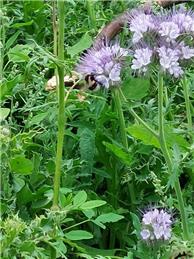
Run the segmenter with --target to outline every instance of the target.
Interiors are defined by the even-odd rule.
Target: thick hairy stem
[[[186,108],[186,112],[188,127],[189,132],[191,132],[193,128],[192,121],[191,109],[189,97],[189,87],[188,82],[186,78],[186,76],[184,76],[182,82],[183,90],[185,101]]]
[[[58,207],[59,199],[60,182],[61,172],[61,168],[62,152],[63,148],[64,132],[65,124],[64,103],[64,68],[62,65],[58,67],[59,87],[59,97],[58,102],[59,100],[58,117],[58,128],[57,145],[56,164],[54,180],[54,190],[53,203],[53,207]],[[65,5],[64,0],[58,0],[59,25],[58,46],[58,57],[63,64],[64,61],[64,23]]]
[[[163,78],[159,73],[158,88],[158,103],[159,123],[159,140],[162,152],[166,162],[168,169],[169,173],[172,174],[173,172],[173,162],[169,153],[169,151],[166,142],[164,131],[164,123],[163,104]],[[176,193],[178,204],[179,209],[181,217],[181,221],[183,230],[183,235],[185,240],[189,240],[189,231],[188,229],[187,218],[184,203],[182,193],[178,176],[174,183],[174,188]]]
[[[159,137],[157,132],[153,129],[144,121],[137,115],[139,114],[135,114],[137,113],[132,109],[130,109],[130,112],[133,117],[141,124],[154,136],[158,139]]]
[[[58,52],[57,47],[58,49],[57,42],[58,30],[58,26],[56,14],[56,0],[52,0],[52,18],[53,34],[53,53],[55,57],[56,57],[58,53],[56,52]],[[58,87],[59,83],[58,80],[59,82],[58,76],[57,69],[55,69],[56,83],[57,94],[59,97],[59,91]]]

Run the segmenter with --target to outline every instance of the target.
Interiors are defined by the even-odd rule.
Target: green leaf
[[[16,155],[15,157],[11,158],[10,165],[11,166],[11,170],[15,172],[16,173],[20,174],[27,175],[31,174],[33,169],[33,165],[32,161],[28,160],[30,159],[25,158],[25,156],[21,155]]]
[[[106,256],[106,259],[109,259],[110,257],[113,258],[117,251],[117,249],[111,249],[113,250],[107,249],[99,249],[89,246],[88,246],[84,244],[80,244],[80,245],[87,253],[88,254],[92,256],[97,259],[97,255],[100,256],[102,256],[103,258],[101,259],[105,259]],[[102,257],[99,257],[99,258],[100,259]]]
[[[28,56],[32,49],[31,48],[29,45],[21,45],[17,44],[17,45],[10,49],[8,52],[9,61],[16,62],[28,62],[30,60],[29,56]]]
[[[18,75],[12,80],[3,82],[1,86],[0,87],[0,99],[3,100],[8,96],[12,94],[12,93],[13,88],[18,84],[16,83],[20,82],[22,77],[20,76],[22,75]]]
[[[65,234],[65,236],[67,239],[74,240],[80,240],[89,239],[93,238],[93,235],[90,233],[86,231],[80,230],[74,230],[72,231],[71,231]]]
[[[103,142],[103,143],[106,147],[109,150],[122,161],[125,165],[130,166],[132,161],[132,155],[127,152],[122,148],[114,143],[115,144],[112,144],[107,142]]]
[[[12,35],[7,41],[5,47],[5,49],[9,49],[11,46],[16,40],[21,32],[22,31],[18,31]]]
[[[26,26],[29,26],[33,24],[33,20],[30,21],[22,23],[16,23],[10,26],[10,28],[18,28]]]
[[[151,133],[142,125],[135,124],[127,128],[127,132],[135,138],[143,141],[144,144],[148,145],[152,145],[158,148],[160,148],[160,145],[158,139]]]
[[[97,221],[104,223],[108,223],[113,222],[113,223],[118,221],[124,218],[124,216],[114,213],[111,212],[111,213],[102,214],[95,219]]]
[[[88,201],[81,205],[80,208],[82,210],[87,210],[102,206],[102,205],[106,204],[106,201],[98,200],[91,200],[93,201]]]
[[[146,96],[150,86],[150,82],[148,79],[144,78],[136,78],[130,77],[123,81],[122,86],[122,91],[127,99],[130,99],[139,100],[144,97]]]
[[[86,49],[87,49],[91,46],[93,41],[92,42],[92,38],[87,34],[89,33],[85,33],[79,41],[80,42],[78,42],[73,46],[67,47],[67,54],[71,55],[71,57],[72,57],[80,53]]]
[[[130,213],[130,214],[132,218],[133,225],[137,232],[138,233],[140,233],[141,227],[141,223],[137,215],[131,212]]]
[[[104,229],[106,228],[104,224],[103,226],[103,223],[108,223],[113,222],[113,223],[118,221],[124,218],[124,216],[118,214],[112,213],[105,213],[107,214],[103,214],[99,216],[94,220],[92,222],[96,224]]]
[[[28,120],[27,127],[31,127],[33,125],[37,125],[39,124],[46,118],[49,113],[48,110],[47,112],[36,114],[38,115],[33,116],[30,120],[29,122]]]
[[[17,201],[19,205],[23,204],[27,204],[27,203],[32,201],[33,199],[33,195],[28,185],[25,185],[17,194]]]
[[[10,109],[8,108],[0,108],[0,122],[6,119],[6,118],[9,114],[10,113]]]
[[[20,191],[25,185],[25,181],[22,179],[18,177],[20,176],[15,175],[13,180],[13,184],[14,190],[16,193]]]
[[[78,206],[79,206],[84,203],[87,199],[87,193],[84,191],[79,191],[75,196],[73,199],[73,205]]]

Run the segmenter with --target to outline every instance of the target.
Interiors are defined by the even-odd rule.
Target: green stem
[[[92,29],[96,29],[96,19],[94,7],[94,0],[86,0],[88,15],[90,19],[90,26]]]
[[[184,76],[182,82],[183,87],[183,91],[184,95],[186,108],[186,112],[188,127],[189,131],[191,132],[193,127],[192,124],[192,117],[191,113],[189,95],[189,89],[188,82],[186,78],[186,76]]]
[[[141,124],[154,136],[158,139],[159,137],[157,132],[153,129],[144,121],[139,117],[135,111],[131,108],[130,111],[131,115]]]
[[[57,56],[57,51],[58,53],[57,48],[58,48],[57,43],[58,26],[58,24],[56,14],[56,0],[52,0],[52,18],[53,34],[53,53],[56,58]],[[56,83],[57,96],[59,97],[58,76],[57,69],[55,69]]]
[[[53,203],[53,207],[56,208],[58,207],[59,199],[60,180],[61,174],[61,170],[62,152],[63,148],[64,132],[65,125],[64,98],[64,69],[63,65],[58,67],[59,87],[59,95],[58,122],[58,128],[57,145],[56,164],[54,180],[54,186]],[[65,8],[65,4],[64,0],[58,0],[59,23],[58,47],[58,57],[59,59],[63,64],[64,60],[64,20]]]
[[[112,91],[113,97],[115,104],[115,106],[118,117],[120,129],[121,139],[123,145],[128,151],[128,143],[126,131],[125,121],[122,108],[120,92],[119,88],[117,88],[115,87]],[[134,205],[136,200],[135,195],[133,183],[130,183],[129,185],[129,189],[132,205]],[[117,178],[118,180],[118,175]]]
[[[173,163],[170,156],[166,142],[164,131],[164,123],[163,104],[163,78],[159,73],[158,88],[158,102],[159,122],[159,140],[162,152],[164,157],[170,174],[174,173],[173,172]],[[179,180],[177,176],[177,179],[175,179],[174,188],[176,193],[178,204],[179,210],[180,212],[184,239],[189,239],[189,233],[187,221],[187,217],[186,215],[184,203],[182,195],[182,193]]]
[[[65,231],[66,231],[70,229],[83,224],[87,222],[90,222],[92,220],[89,219],[85,220],[76,224],[73,225],[62,230]]]

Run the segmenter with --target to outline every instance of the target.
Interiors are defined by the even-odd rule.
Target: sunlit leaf
[[[116,156],[125,164],[129,166],[131,165],[132,159],[132,155],[128,152],[127,152],[122,148],[119,146],[115,144],[112,144],[107,142],[103,142],[103,143],[106,147],[109,150]]]
[[[148,79],[144,78],[138,78],[130,77],[123,81],[122,86],[122,91],[127,99],[130,99],[139,100],[147,95],[150,86],[150,82]]]
[[[10,112],[10,109],[8,108],[0,108],[0,123],[1,121],[6,119]]]
[[[72,57],[80,53],[91,46],[93,41],[92,42],[92,38],[91,38],[88,33],[85,33],[79,41],[74,45],[73,46],[67,47],[67,54],[71,55],[71,57]]]
[[[11,158],[10,162],[11,170],[16,173],[26,175],[31,174],[33,169],[33,162],[30,160],[26,158],[24,157],[26,156],[21,155],[17,155],[12,158]]]
[[[84,203],[87,199],[87,193],[84,191],[79,191],[75,196],[73,199],[73,203],[75,206],[79,206]]]
[[[90,233],[86,231],[80,230],[73,230],[65,234],[65,236],[67,239],[74,240],[80,240],[89,239],[93,238],[93,235]]]
[[[97,200],[91,200],[93,201],[88,201],[81,205],[80,208],[82,210],[87,210],[102,206],[107,203],[105,202],[107,201]]]

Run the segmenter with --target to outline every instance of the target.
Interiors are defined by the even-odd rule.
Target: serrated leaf
[[[89,33],[85,33],[79,41],[74,45],[73,46],[67,47],[67,54],[71,55],[71,57],[72,57],[80,53],[86,49],[87,49],[91,46],[93,41],[92,42],[92,38],[87,34]]]
[[[107,201],[97,200],[91,200],[93,201],[88,201],[81,205],[80,208],[82,210],[87,210],[102,206],[107,203],[105,202]]]
[[[33,167],[33,162],[30,160],[26,158],[24,157],[26,156],[20,155],[16,155],[15,157],[11,158],[10,162],[11,170],[16,173],[24,175],[28,175],[32,173]]]
[[[79,206],[84,203],[87,199],[87,193],[84,191],[79,191],[75,196],[73,199],[73,205],[78,206]]]
[[[119,146],[113,143],[103,142],[103,143],[106,147],[109,150],[122,161],[122,162],[128,166],[130,166],[132,161],[132,156],[131,154],[127,152]]]
[[[150,86],[150,82],[148,79],[144,78],[137,78],[132,77],[125,79],[122,84],[122,91],[126,98],[129,99],[139,100],[144,97],[146,96]]]
[[[71,231],[67,233],[64,235],[67,239],[74,240],[80,240],[89,239],[93,238],[93,235],[90,233],[86,231],[80,230],[74,230],[72,231]]]

